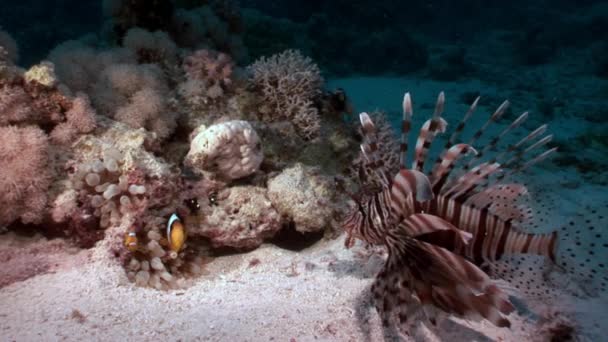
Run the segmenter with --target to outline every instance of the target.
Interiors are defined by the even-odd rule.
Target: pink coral
[[[206,86],[210,86],[218,84],[225,88],[231,85],[232,81],[231,79],[234,67],[234,63],[229,55],[209,50],[202,49],[195,52],[184,60],[184,64],[183,67],[188,78],[204,81]]]
[[[40,223],[47,201],[47,190],[52,179],[47,167],[48,157],[48,140],[43,131],[36,127],[31,126],[25,127],[6,126],[0,128],[0,161],[3,165],[0,169],[0,226],[5,226],[20,218],[23,223]]]
[[[154,65],[115,64],[108,67],[102,72],[101,81],[94,87],[92,99],[102,114],[112,117],[119,121],[127,124],[133,128],[143,128],[156,133],[159,139],[167,138],[172,133],[176,126],[176,116],[168,107],[169,90],[162,75],[162,71]]]
[[[6,125],[12,123],[16,123],[24,121],[28,119],[34,115],[32,108],[28,105],[29,101],[29,98],[27,94],[22,88],[11,86],[7,84],[0,85],[0,114],[0,125]]]
[[[84,93],[79,93],[72,103],[72,106],[65,114],[67,121],[61,123],[55,127],[51,133],[51,138],[56,142],[65,144],[74,141],[76,135],[79,134],[92,132],[96,127],[96,115],[95,111],[91,106],[89,99]]]
[[[89,133],[96,127],[96,114],[85,94],[79,93],[74,99],[65,95],[55,87],[46,86],[33,81],[27,81],[21,77],[10,82],[0,82],[0,114],[0,126],[11,125],[36,125],[52,128],[51,137],[53,142],[64,144],[72,142],[78,134]]]

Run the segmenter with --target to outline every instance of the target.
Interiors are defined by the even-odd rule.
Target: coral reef
[[[204,218],[191,222],[189,231],[192,236],[202,236],[210,240],[213,247],[230,247],[242,250],[249,250],[258,247],[265,241],[273,237],[282,227],[282,221],[281,216],[267,197],[265,188],[252,186],[234,186],[217,194],[217,204],[209,207],[204,214]]]
[[[199,127],[199,132],[192,140],[190,149],[184,163],[199,173],[205,171],[215,173],[218,177],[231,180],[248,176],[257,171],[263,159],[263,154],[259,136],[247,121],[229,121],[219,124],[213,125],[207,128]]]
[[[6,147],[1,158],[11,168],[0,172],[6,177],[0,182],[3,228],[18,230],[27,223],[47,236],[68,237],[76,246],[104,251],[125,267],[127,278],[136,284],[165,290],[188,286],[188,279],[203,273],[203,263],[218,249],[251,250],[277,236],[286,227],[304,234],[319,232],[334,226],[340,207],[331,176],[342,173],[354,155],[346,151],[355,142],[352,127],[343,123],[342,113],[351,111],[345,91],[325,92],[319,67],[294,49],[257,60],[245,74],[238,64],[247,55],[240,38],[241,26],[238,7],[227,1],[196,2],[158,14],[169,5],[162,2],[151,4],[118,0],[103,2],[111,18],[117,45],[108,46],[107,35],[64,42],[52,50],[47,59],[24,71],[14,65],[16,46],[6,43],[0,75],[0,128]],[[29,146],[15,144],[15,140],[29,140]]]
[[[279,213],[289,221],[293,222],[297,231],[305,233],[323,230],[329,227],[338,208],[334,200],[335,196],[333,182],[313,168],[298,163],[292,167],[288,168],[268,181],[268,196]]]
[[[100,80],[95,87],[92,99],[101,110],[103,114],[129,125],[134,128],[144,127],[150,131],[155,132],[160,140],[166,138],[172,133],[176,126],[176,116],[171,111],[166,101],[169,91],[159,68],[153,65],[114,64],[102,71]]]
[[[48,168],[49,145],[47,136],[39,128],[31,126],[27,127],[0,126],[0,135],[2,142],[0,149],[0,159],[3,165],[0,169],[0,227],[4,227],[18,219],[25,223],[41,223],[47,201],[47,191],[51,181],[51,174]]]
[[[190,106],[192,111],[200,111],[205,109],[209,104],[217,102],[221,99],[226,99],[228,94],[234,89],[233,77],[234,78],[235,65],[232,59],[229,55],[209,50],[202,49],[196,51],[184,59],[183,67],[186,76],[186,80],[180,83],[177,91],[186,104]]]
[[[262,120],[270,122],[286,120],[292,123],[301,137],[310,140],[317,136],[320,126],[317,108],[313,106],[313,101],[319,97],[323,83],[319,68],[313,63],[311,59],[303,56],[296,50],[288,50],[267,58],[262,57],[247,68],[252,76],[252,81],[262,95],[263,103],[259,110]]]

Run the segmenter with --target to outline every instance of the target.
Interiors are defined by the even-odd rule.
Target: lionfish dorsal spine
[[[386,173],[385,166],[382,161],[378,156],[378,144],[376,134],[376,128],[373,122],[367,113],[364,112],[360,114],[360,120],[362,127],[364,137],[364,141],[361,145],[361,150],[364,157],[375,176],[380,180],[382,186],[385,188],[389,187],[390,183],[389,178]]]
[[[469,169],[473,164],[477,162],[489,151],[495,148],[500,141],[505,136],[514,129],[520,126],[528,117],[528,112],[524,112],[517,118],[508,126],[504,129],[497,135],[493,137],[489,143],[485,145],[481,151],[473,158],[468,162],[464,169]],[[491,161],[494,162],[495,160]]]
[[[415,157],[411,168],[420,171],[424,171],[424,165],[429,149],[437,134],[445,132],[448,123],[440,116],[443,112],[445,104],[445,96],[443,92],[441,92],[438,97],[432,118],[426,121],[421,128],[415,147]]]
[[[406,92],[404,95],[402,106],[403,106],[403,114],[401,128],[400,158],[399,161],[400,168],[404,168],[407,162],[408,142],[409,133],[411,129],[411,122],[413,114],[412,103],[410,93]]]

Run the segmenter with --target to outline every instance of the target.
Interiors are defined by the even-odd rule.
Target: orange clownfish
[[[185,242],[186,236],[186,232],[184,226],[181,221],[177,214],[173,213],[169,219],[167,226],[167,238],[170,250],[175,252],[179,252],[183,247]]]
[[[138,243],[138,239],[135,231],[133,228],[129,229],[125,235],[124,240],[124,244],[127,249],[131,252],[135,252],[139,248]]]

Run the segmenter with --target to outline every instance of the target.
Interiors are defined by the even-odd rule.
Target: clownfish
[[[131,252],[135,252],[139,248],[137,235],[136,234],[134,227],[132,227],[125,233],[124,242],[124,246]]]
[[[167,231],[166,231],[169,247],[171,251],[178,252],[183,248],[185,241],[186,237],[186,233],[185,228],[180,219],[178,215],[174,213],[169,219],[167,225]]]

